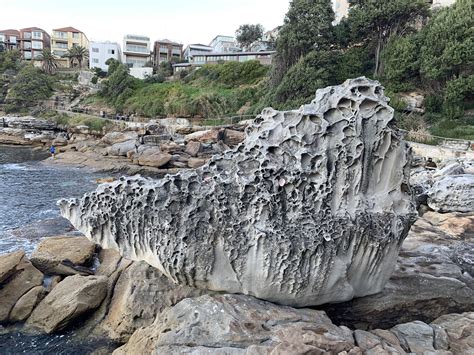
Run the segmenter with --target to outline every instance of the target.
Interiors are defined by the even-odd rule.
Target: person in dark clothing
[[[52,154],[53,160],[55,157],[56,149],[54,145],[51,145],[50,150],[51,156]]]

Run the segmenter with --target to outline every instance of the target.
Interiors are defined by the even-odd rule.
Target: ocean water
[[[0,254],[22,249],[29,254],[42,238],[55,235],[71,235],[78,234],[69,222],[60,216],[59,209],[56,203],[60,198],[79,197],[97,187],[96,179],[105,176],[82,169],[50,166],[40,162],[49,156],[47,152],[35,151],[27,147],[0,146]],[[69,331],[61,334],[49,335],[32,335],[22,333],[20,326],[16,331],[5,331],[0,325],[0,354],[91,354],[95,352],[100,354],[109,353],[117,346],[106,341],[91,339],[86,341],[75,337],[74,331]]]
[[[0,254],[21,249],[31,252],[40,238],[53,235],[76,234],[68,221],[60,217],[59,209],[56,203],[60,198],[79,197],[97,187],[96,179],[105,175],[77,168],[50,166],[40,162],[48,157],[48,153],[43,151],[34,151],[28,147],[0,146]]]

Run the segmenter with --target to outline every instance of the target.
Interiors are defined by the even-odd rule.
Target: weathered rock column
[[[104,247],[118,250],[123,256],[136,260],[144,260],[156,267],[176,283],[213,290],[247,294],[286,305],[303,306],[342,301],[379,292],[392,273],[400,247],[414,219],[415,209],[409,190],[409,170],[410,150],[393,124],[393,111],[379,83],[365,78],[347,80],[343,85],[318,90],[312,103],[294,111],[281,112],[266,108],[247,130],[246,140],[235,149],[217,157],[199,169],[168,176],[161,180],[150,180],[139,177],[123,178],[116,182],[102,185],[94,192],[85,195],[82,199],[64,200],[60,202],[62,214],[89,238]]]

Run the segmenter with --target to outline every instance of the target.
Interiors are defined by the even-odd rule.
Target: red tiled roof
[[[8,29],[6,30],[0,30],[0,33],[10,36],[19,36],[20,34],[21,33],[17,30],[12,29]]]
[[[25,31],[29,32],[27,31],[36,31],[47,32],[42,29],[37,27],[28,27],[30,28],[26,28],[20,29],[21,32]]]
[[[65,28],[61,28],[53,29],[53,31],[70,32],[81,33],[83,32],[73,27],[63,27]]]

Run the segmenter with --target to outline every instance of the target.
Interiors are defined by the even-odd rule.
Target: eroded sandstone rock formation
[[[414,219],[414,206],[409,193],[408,176],[410,153],[400,133],[393,125],[393,113],[379,83],[362,78],[347,81],[342,85],[318,90],[314,102],[294,111],[280,112],[267,108],[247,130],[246,140],[235,149],[217,157],[199,169],[184,171],[157,181],[134,177],[103,185],[81,199],[64,200],[60,202],[62,214],[89,238],[106,248],[118,249],[123,256],[136,260],[143,260],[156,267],[174,282],[200,288],[253,295],[263,299],[295,306],[313,305],[346,300],[379,292],[392,273],[399,249]]]

